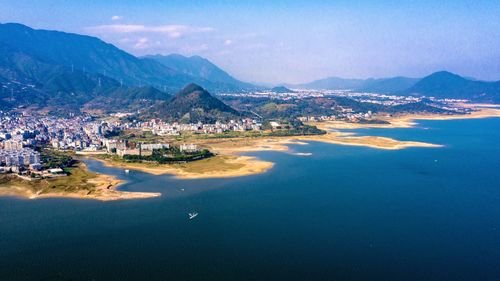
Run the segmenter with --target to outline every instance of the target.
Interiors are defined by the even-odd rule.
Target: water
[[[500,280],[500,236],[500,119],[478,120],[422,121],[417,128],[356,130],[361,134],[378,135],[443,144],[445,148],[415,148],[393,151],[315,143],[304,146],[291,146],[295,152],[311,152],[312,156],[296,156],[288,153],[268,152],[253,154],[277,164],[266,174],[231,179],[177,180],[169,176],[155,176],[133,171],[128,174],[119,169],[107,168],[94,161],[88,163],[92,170],[113,174],[129,181],[123,190],[158,191],[164,194],[159,198],[113,202],[102,202],[66,199],[26,200],[0,197],[0,280]],[[194,211],[200,214],[190,221],[187,214]]]

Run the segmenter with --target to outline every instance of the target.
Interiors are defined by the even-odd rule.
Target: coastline
[[[280,137],[264,138],[249,138],[215,139],[200,141],[196,143],[205,147],[218,154],[216,156],[202,160],[180,164],[165,164],[131,163],[109,159],[105,159],[88,155],[85,157],[90,157],[95,160],[102,162],[105,166],[126,169],[135,170],[155,175],[160,175],[169,174],[179,179],[227,178],[254,175],[264,173],[273,167],[274,163],[258,159],[255,157],[239,155],[242,153],[252,152],[271,151],[288,152],[290,144],[299,145],[307,145],[309,141],[319,142],[342,145],[360,146],[369,147],[377,149],[394,150],[403,149],[411,147],[424,147],[431,148],[442,147],[441,145],[411,141],[399,141],[391,138],[371,136],[356,136],[351,133],[341,132],[329,132],[324,135]]]
[[[255,157],[235,155],[218,155],[213,157],[183,164],[162,164],[130,163],[120,162],[112,160],[92,157],[92,159],[100,162],[109,167],[121,168],[139,171],[155,175],[162,175],[169,174],[179,179],[195,179],[218,178],[227,178],[245,176],[264,173],[273,167],[275,163],[260,160]]]
[[[389,124],[367,124],[353,123],[342,121],[309,122],[308,124],[316,126],[320,129],[326,130],[339,129],[351,129],[374,128],[411,128],[417,125],[417,120],[450,120],[473,119],[500,117],[500,108],[499,110],[500,105],[488,104],[460,104],[460,106],[469,108],[475,110],[469,114],[442,115],[440,114],[412,114],[400,115],[392,117],[387,117],[383,116],[378,119],[389,122]]]
[[[161,193],[143,192],[136,192],[120,191],[116,189],[125,182],[111,175],[93,173],[89,172],[84,163],[79,163],[75,169],[82,169],[89,177],[82,180],[74,184],[85,186],[85,188],[74,188],[70,190],[63,190],[57,189],[53,190],[46,185],[53,183],[61,179],[52,180],[39,180],[39,182],[28,182],[19,180],[11,183],[0,185],[0,196],[11,196],[26,199],[59,198],[88,199],[103,201],[110,201],[130,199],[143,199],[161,196]],[[66,181],[72,180],[71,175],[62,179]]]
[[[435,148],[443,147],[442,145],[415,141],[402,141],[387,137],[369,136],[358,136],[353,133],[338,131],[344,129],[373,128],[410,128],[416,125],[416,120],[446,120],[500,117],[500,109],[496,109],[494,105],[473,104],[467,106],[477,110],[467,115],[450,115],[412,114],[384,118],[390,124],[367,124],[351,123],[340,121],[332,121],[308,123],[329,132],[323,135],[252,138],[239,138],[195,140],[192,142],[209,149],[218,155],[211,158],[184,164],[172,164],[156,165],[140,163],[127,163],[93,157],[92,158],[102,162],[107,166],[140,171],[155,175],[171,174],[177,178],[182,179],[225,178],[253,175],[266,172],[273,167],[274,163],[260,160],[254,157],[243,156],[239,154],[250,152],[273,151],[288,152],[290,144],[299,145],[307,145],[311,141],[341,145],[360,146],[388,150],[396,150],[414,147]]]
[[[215,152],[215,156],[202,160],[178,164],[131,163],[115,159],[101,157],[103,153],[79,153],[80,156],[93,159],[101,162],[106,166],[140,171],[154,175],[162,175],[169,174],[179,179],[229,178],[261,174],[267,172],[274,166],[274,162],[264,161],[252,156],[244,156],[240,153],[268,151],[275,151],[286,152],[290,150],[289,145],[307,145],[311,141],[340,145],[361,146],[377,149],[396,150],[414,147],[437,148],[443,145],[413,141],[402,141],[386,137],[370,136],[359,136],[351,132],[341,132],[342,129],[377,128],[410,128],[416,125],[416,120],[446,120],[500,117],[500,110],[491,105],[482,106],[477,104],[472,107],[476,111],[466,115],[438,115],[412,114],[381,118],[390,124],[363,124],[340,121],[310,122],[310,124],[327,131],[324,135],[271,137],[224,138],[216,139],[194,139],[194,143]],[[0,196],[14,196],[28,199],[51,198],[63,198],[90,199],[104,201],[151,198],[161,196],[161,193],[120,191],[116,189],[125,182],[113,176],[89,172],[86,165],[82,162],[75,168],[86,176],[84,179],[78,178],[74,181],[71,175],[63,179],[49,180],[41,180],[51,183],[55,181],[63,181],[67,186],[61,185],[59,189],[36,188],[33,183],[17,180],[7,183],[0,184]],[[312,155],[309,153],[304,153],[297,156]]]

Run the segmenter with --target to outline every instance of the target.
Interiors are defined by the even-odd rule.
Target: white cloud
[[[135,44],[134,47],[136,49],[146,49],[150,47],[149,40],[148,38],[144,37],[140,38],[139,39]]]
[[[114,14],[111,18],[112,21],[115,21],[123,19],[123,16],[115,15]]]
[[[104,25],[94,26],[85,28],[90,32],[102,34],[105,33],[158,33],[165,34],[172,38],[177,38],[187,34],[202,33],[211,32],[215,30],[210,27],[196,27],[184,25],[169,25],[149,26],[133,24],[113,24],[111,25]]]
[[[224,42],[224,45],[228,46],[232,44],[234,42],[232,40],[228,39],[227,38]]]

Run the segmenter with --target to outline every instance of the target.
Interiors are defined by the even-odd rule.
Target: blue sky
[[[485,80],[500,80],[500,1],[403,1],[217,1],[147,1],[117,0],[106,1],[18,0],[12,1],[0,0],[0,22],[17,22],[26,24],[35,28],[54,29],[96,36],[136,55],[180,53],[186,55],[200,55],[208,58],[235,76],[246,81],[280,83],[297,83],[330,76],[353,78],[384,77],[400,75],[418,77],[443,69]]]

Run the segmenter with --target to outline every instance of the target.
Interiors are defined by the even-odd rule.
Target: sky
[[[105,1],[87,0],[64,1],[60,0],[0,0],[0,23],[19,22],[35,28],[58,30],[95,36],[135,55],[180,53],[187,56],[199,55],[207,58],[237,78],[249,82],[272,83],[300,83],[331,76],[350,78],[376,78],[396,76],[422,77],[435,71],[446,70],[483,80],[500,80],[500,1],[451,1],[447,0],[435,1],[322,1],[318,0],[302,1],[223,1],[219,0],[195,1],[109,0]]]

